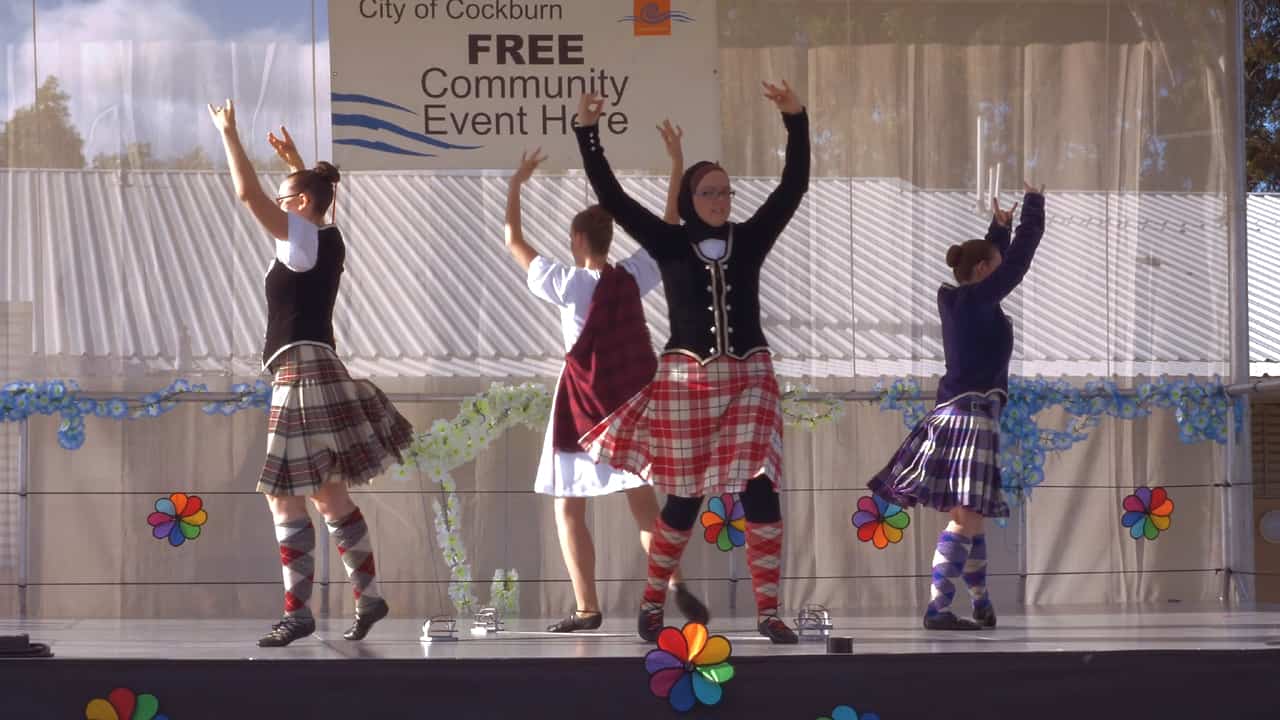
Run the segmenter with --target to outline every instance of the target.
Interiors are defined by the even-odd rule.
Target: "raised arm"
[[[1045,226],[1043,187],[1039,191],[1028,185],[1024,196],[1021,217],[1012,242],[1001,263],[989,276],[980,282],[964,288],[974,301],[982,303],[998,303],[1020,284],[1029,268],[1043,234]]]
[[[770,248],[796,211],[808,189],[810,172],[810,144],[808,118],[803,105],[785,80],[781,88],[765,82],[765,96],[777,106],[781,113],[788,133],[783,171],[780,182],[764,203],[744,225],[750,225],[752,235],[762,238]]]
[[[664,120],[663,124],[657,127],[664,142],[665,147],[672,164],[663,219],[668,224],[679,225],[680,221],[678,209],[679,203],[679,197],[684,167],[682,144],[683,131],[678,125],[673,128],[669,120]]]
[[[225,107],[208,106],[211,118],[216,128],[220,131],[238,199],[247,207],[262,226],[276,239],[285,240],[289,238],[287,213],[264,192],[239,138],[236,127],[234,105],[227,99]]]
[[[578,125],[575,130],[586,173],[602,207],[609,212],[620,226],[656,259],[672,254],[677,247],[671,242],[682,237],[682,229],[668,224],[625,193],[615,176],[605,156],[600,141],[598,120],[601,113],[603,100],[587,92],[580,100],[578,112]]]
[[[993,216],[985,238],[999,250],[1002,256],[1008,253],[1011,240],[1011,232],[1014,213],[1018,206],[1017,202],[1008,210],[1001,210],[998,198],[992,198]]]
[[[537,255],[533,247],[525,241],[522,230],[521,211],[521,191],[524,184],[547,156],[540,155],[540,148],[530,153],[522,154],[520,166],[510,179],[506,205],[505,226],[505,241],[507,249],[515,260],[526,273]]]

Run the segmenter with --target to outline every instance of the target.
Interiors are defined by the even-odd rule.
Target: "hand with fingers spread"
[[[993,218],[998,224],[1007,228],[1012,227],[1014,215],[1019,203],[1015,203],[1009,210],[1001,210],[998,198],[992,198]]]
[[[520,185],[529,180],[532,175],[539,165],[547,159],[546,155],[541,154],[541,147],[535,149],[531,152],[522,153],[520,164],[517,170],[512,176],[510,180],[511,184],[516,185]]]
[[[672,160],[674,165],[679,165],[683,166],[683,154],[682,143],[683,133],[682,128],[678,125],[673,127],[668,119],[664,119],[663,123],[657,127],[666,148],[667,154]]]
[[[268,142],[280,158],[292,172],[296,172],[305,169],[305,165],[295,143],[284,125],[280,126],[281,136],[277,137],[274,133],[268,132]]]
[[[584,127],[588,127],[596,125],[603,111],[604,102],[603,98],[591,92],[586,92],[580,98],[577,113],[577,121],[579,126]]]
[[[209,103],[208,108],[211,119],[218,130],[224,134],[236,132],[236,127],[234,103],[228,98],[223,106],[215,106]]]
[[[765,89],[764,97],[773,102],[782,113],[790,115],[800,113],[805,108],[787,82],[783,79],[781,87],[768,82],[761,82]]]

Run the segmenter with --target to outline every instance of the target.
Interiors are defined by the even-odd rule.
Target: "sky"
[[[315,0],[316,38],[313,67],[313,0],[165,0],[35,0],[35,45],[32,49],[32,0],[0,0],[0,120],[10,117],[16,108],[32,103],[36,79],[56,75],[70,100],[73,121],[86,141],[85,156],[90,163],[97,153],[114,153],[132,142],[150,142],[157,157],[180,155],[199,145],[216,161],[222,161],[221,145],[204,106],[233,96],[239,110],[241,134],[252,150],[264,154],[270,150],[261,142],[267,130],[286,123],[308,159],[317,145],[328,147],[328,77],[327,0]]]

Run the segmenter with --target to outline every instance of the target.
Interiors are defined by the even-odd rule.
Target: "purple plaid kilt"
[[[945,512],[959,506],[979,513],[985,517],[1009,517],[1009,508],[1004,499],[999,464],[999,419],[1003,394],[997,391],[988,394],[966,393],[934,408],[911,432],[885,468],[872,478],[867,486],[880,498],[903,507],[921,505]]]

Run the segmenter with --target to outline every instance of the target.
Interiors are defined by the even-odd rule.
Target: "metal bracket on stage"
[[[474,635],[486,635],[498,633],[504,629],[502,620],[496,608],[490,607],[486,607],[481,609],[475,614],[470,632]]]
[[[426,642],[458,641],[455,617],[450,616],[434,616],[426,621],[423,627],[423,633],[419,641]]]
[[[829,610],[823,604],[811,603],[803,606],[796,620],[796,631],[800,640],[817,641],[823,641],[830,636],[833,626],[831,622]]]

